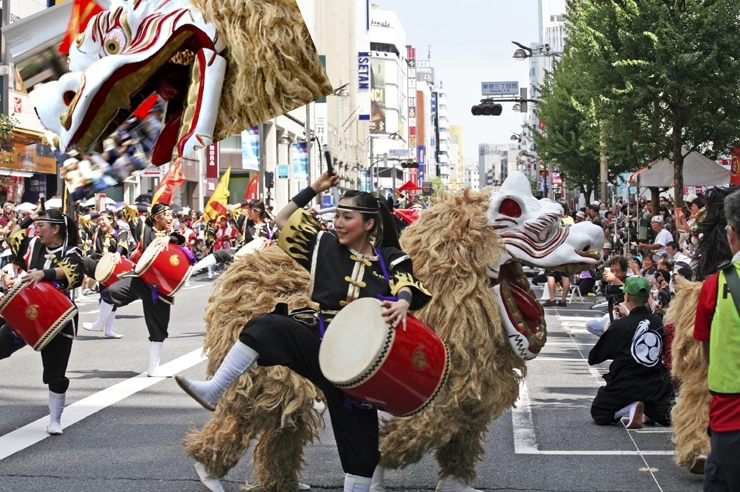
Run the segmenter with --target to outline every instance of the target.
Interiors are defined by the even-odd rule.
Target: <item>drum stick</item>
[[[326,213],[332,213],[336,212],[337,208],[338,207],[334,206],[332,207],[324,208],[317,211],[315,212],[319,215]]]

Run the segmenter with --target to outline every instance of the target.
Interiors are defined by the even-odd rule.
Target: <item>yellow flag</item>
[[[219,216],[224,216],[228,217],[227,207],[229,194],[229,188],[230,170],[230,166],[221,178],[212,195],[205,207],[203,213],[204,219],[206,223],[217,220]]]

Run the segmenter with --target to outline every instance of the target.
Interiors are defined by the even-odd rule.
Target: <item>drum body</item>
[[[270,241],[262,237],[258,237],[243,246],[234,254],[234,258],[238,258],[246,255],[251,254],[269,247]]]
[[[0,302],[0,315],[18,336],[37,351],[42,350],[77,313],[77,307],[49,281],[43,281],[34,286],[16,282]]]
[[[171,297],[184,285],[191,275],[193,266],[190,261],[189,257],[182,248],[170,243],[163,247],[154,241],[142,254],[135,268],[136,274],[146,283],[155,287],[160,292]]]
[[[119,280],[120,275],[133,271],[135,267],[135,263],[122,255],[120,263],[115,264],[115,257],[114,253],[106,252],[99,261],[95,271],[95,276],[96,280],[106,287],[109,287]]]
[[[320,348],[319,361],[323,373],[328,380],[356,399],[377,405],[379,409],[396,416],[407,416],[420,412],[432,402],[443,386],[448,372],[448,354],[445,344],[437,334],[424,324],[412,316],[407,316],[407,330],[391,327],[383,320],[381,302],[372,298],[363,298],[352,302],[340,311],[328,327]]]

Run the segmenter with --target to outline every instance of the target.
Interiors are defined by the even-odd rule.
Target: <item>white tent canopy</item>
[[[683,186],[716,186],[730,184],[730,171],[698,152],[693,152],[684,157],[683,170]],[[664,158],[630,175],[630,182],[643,187],[660,187],[664,188],[673,187],[674,183],[674,164],[670,159]]]

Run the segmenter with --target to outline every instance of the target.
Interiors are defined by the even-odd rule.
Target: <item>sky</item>
[[[415,47],[417,59],[426,59],[430,44],[435,70],[435,80],[442,83],[447,92],[450,125],[462,125],[464,158],[466,163],[477,162],[479,143],[510,144],[512,132],[520,133],[525,114],[511,111],[512,103],[502,103],[503,111],[500,116],[473,116],[470,108],[481,100],[481,83],[493,81],[518,81],[520,87],[529,87],[529,62],[515,60],[512,56],[516,48],[511,41],[516,41],[528,46],[539,40],[538,0],[458,0],[452,3],[448,0],[370,0],[384,10],[395,11],[405,31],[407,43]]]

